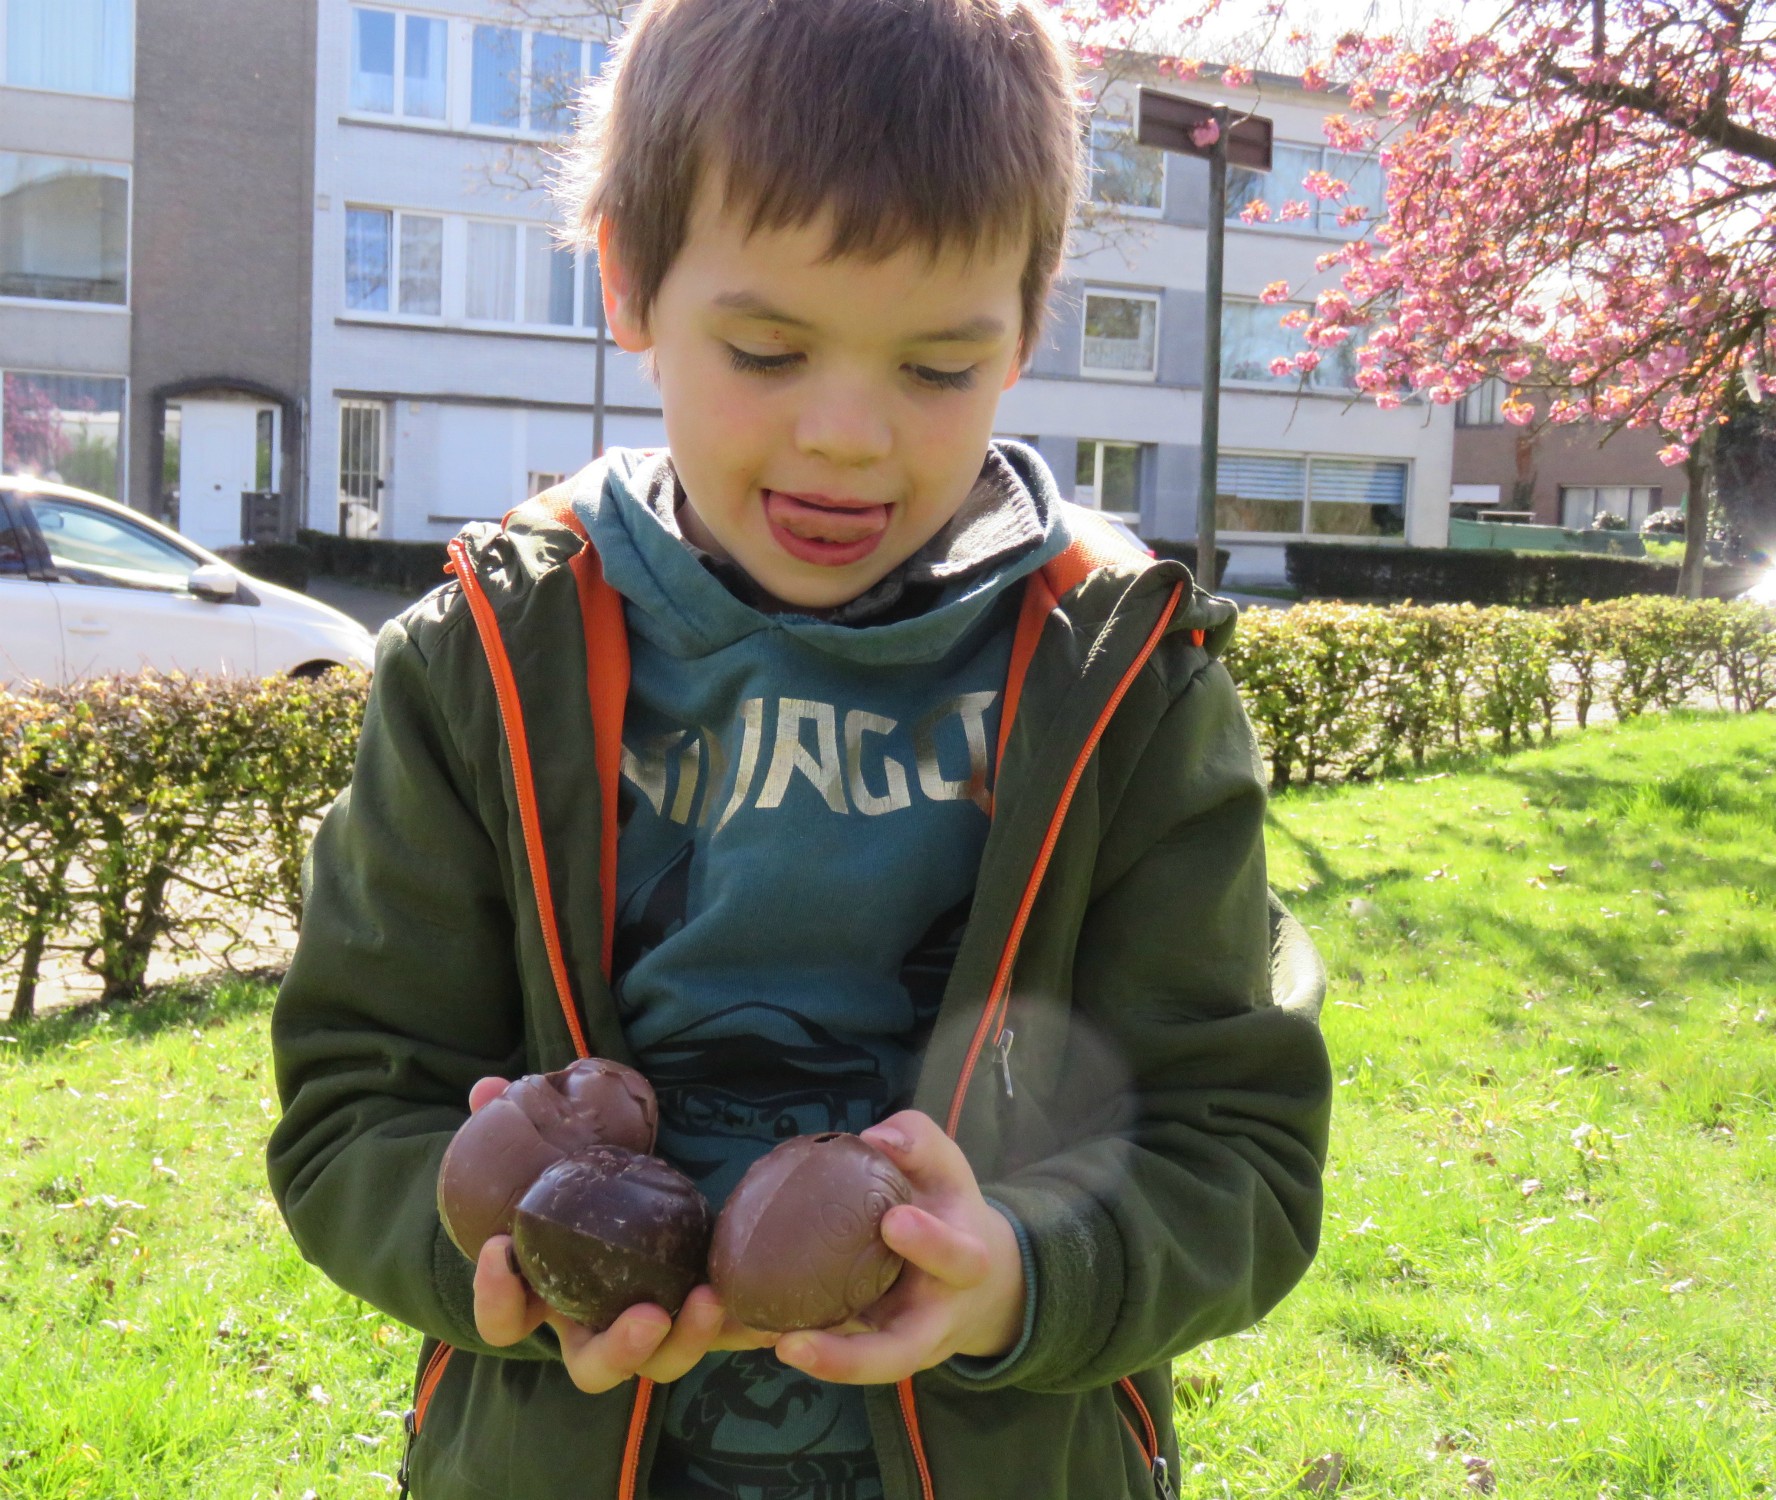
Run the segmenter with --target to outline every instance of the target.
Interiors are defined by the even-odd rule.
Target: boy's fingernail
[[[905,1152],[910,1149],[910,1143],[899,1131],[883,1127],[872,1127],[864,1132],[864,1138],[878,1146],[891,1151]]]

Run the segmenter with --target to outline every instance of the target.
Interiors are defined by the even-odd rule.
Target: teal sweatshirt
[[[668,459],[612,455],[613,483],[578,507],[612,586],[624,597],[632,670],[625,720],[613,989],[626,1039],[661,1102],[660,1154],[688,1175],[718,1208],[748,1166],[789,1135],[861,1130],[910,1103],[917,1069],[967,917],[990,822],[992,766],[1021,579],[1059,551],[1051,480],[1032,453],[994,450],[959,520],[838,619],[760,610],[747,601],[748,581],[695,554],[676,527],[677,485]],[[767,1495],[774,1500],[875,1500],[882,1492],[862,1390],[813,1380],[764,1350],[709,1356],[669,1390],[653,1488],[669,1500]]]

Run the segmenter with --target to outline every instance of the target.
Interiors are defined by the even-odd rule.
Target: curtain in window
[[[446,91],[447,27],[445,21],[408,15],[405,19],[405,55],[403,71],[402,113],[406,116],[443,121],[446,113]]]
[[[1140,145],[1129,127],[1098,125],[1092,131],[1091,168],[1091,195],[1094,200],[1108,204],[1158,209],[1162,204],[1164,169],[1163,155],[1158,149]]]
[[[1226,217],[1236,221],[1246,204],[1261,199],[1270,207],[1274,221],[1285,203],[1292,201],[1312,201],[1304,185],[1307,175],[1321,166],[1322,154],[1320,148],[1293,146],[1279,143],[1273,146],[1271,172],[1265,173],[1246,168],[1230,167],[1228,177]],[[1311,232],[1313,225],[1311,217],[1301,225]]]
[[[124,305],[127,293],[128,169],[105,163],[0,153],[0,296]]]
[[[133,36],[133,0],[10,0],[7,13],[6,81],[13,86],[125,97],[132,94]]]
[[[386,210],[349,209],[346,215],[346,306],[353,310],[386,312],[390,310],[389,291],[391,264],[392,215]]]
[[[514,28],[475,26],[473,33],[471,91],[471,120],[477,124],[515,129],[520,122],[521,48],[522,33]]]
[[[1295,374],[1273,375],[1269,363],[1277,357],[1292,357],[1308,347],[1297,331],[1284,328],[1280,321],[1288,308],[1254,302],[1231,300],[1223,303],[1221,376],[1223,380],[1258,383],[1293,389],[1300,381]],[[1343,342],[1320,350],[1321,360],[1309,377],[1308,388],[1322,390],[1346,390],[1355,388],[1357,341],[1349,336]]]
[[[468,225],[468,265],[466,314],[468,318],[509,323],[515,321],[517,226],[472,221]]]
[[[353,11],[351,81],[350,105],[353,110],[391,114],[394,110],[396,19],[392,13],[359,8]]]
[[[1217,458],[1217,526],[1226,531],[1299,534],[1302,529],[1303,504],[1306,494],[1306,461],[1298,457],[1259,455],[1220,454]]]
[[[400,311],[405,314],[437,317],[441,312],[443,222],[440,217],[402,214],[400,231]]]
[[[574,252],[558,245],[552,232],[543,228],[526,229],[525,302],[524,322],[530,324],[572,327],[574,320]]]
[[[0,383],[0,441],[6,473],[26,474],[73,485],[116,499],[124,381],[120,378],[88,377],[6,371]]]
[[[1400,462],[1314,458],[1312,465],[1309,531],[1323,535],[1397,536],[1404,533],[1407,465]]]

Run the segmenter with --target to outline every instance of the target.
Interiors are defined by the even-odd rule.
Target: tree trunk
[[[47,932],[40,914],[27,938],[21,953],[21,969],[9,1021],[15,1023],[31,1019],[35,1013],[34,1004]]]
[[[1692,448],[1685,465],[1689,489],[1685,522],[1685,549],[1679,573],[1677,592],[1680,597],[1697,599],[1702,598],[1710,497],[1713,486],[1715,429],[1711,424]]]

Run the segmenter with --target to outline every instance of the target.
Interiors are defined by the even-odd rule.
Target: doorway
[[[279,407],[255,398],[187,397],[168,405],[167,435],[177,447],[166,450],[166,472],[177,472],[177,515],[180,532],[210,550],[242,544],[242,495],[278,488]]]

